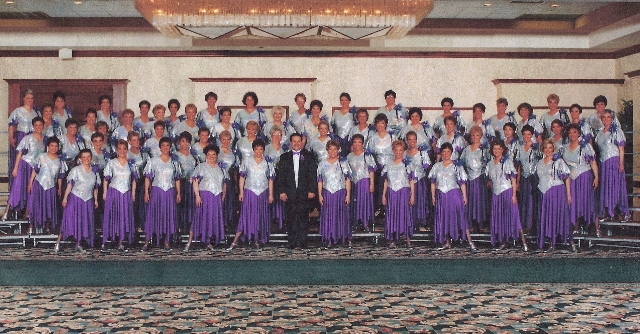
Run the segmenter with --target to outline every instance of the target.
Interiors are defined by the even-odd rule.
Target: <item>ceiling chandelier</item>
[[[290,0],[286,1],[264,0],[221,0],[217,1],[197,0],[135,0],[135,7],[151,24],[168,36],[176,36],[185,35],[194,37],[215,38],[239,36],[248,34],[261,37],[282,38],[294,38],[315,36],[319,35],[340,38],[358,39],[385,36],[392,38],[400,38],[417,25],[433,8],[433,0]]]

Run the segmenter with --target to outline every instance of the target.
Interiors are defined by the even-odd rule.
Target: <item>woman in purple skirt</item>
[[[185,252],[189,251],[190,246],[194,236],[199,237],[202,242],[206,245],[208,250],[214,250],[210,240],[213,238],[213,243],[217,245],[224,239],[224,220],[222,206],[226,193],[226,189],[228,176],[223,168],[218,164],[219,147],[212,145],[207,145],[203,151],[206,157],[206,161],[198,165],[195,169],[192,175],[193,190],[195,197],[195,204],[196,208],[194,221],[191,225],[188,241],[184,249]]]
[[[20,211],[26,209],[24,217],[29,217],[29,211],[27,207],[28,201],[28,184],[33,171],[33,167],[37,161],[38,156],[45,151],[43,131],[44,127],[44,120],[39,116],[32,119],[31,121],[34,132],[23,137],[17,146],[17,153],[15,162],[11,174],[14,178],[14,182],[11,188],[6,208],[2,219],[6,221],[9,210]]]
[[[93,247],[94,241],[94,209],[98,207],[98,188],[100,185],[100,176],[92,170],[91,164],[92,154],[90,149],[82,149],[79,154],[80,165],[72,168],[67,177],[67,184],[62,201],[62,206],[64,209],[59,235],[54,250],[57,253],[60,249],[60,244],[61,240],[73,236],[76,240],[76,250],[82,252],[83,250],[81,243],[83,240],[91,247]]]
[[[103,172],[104,177],[103,186],[103,198],[105,202],[102,234],[103,234],[101,250],[105,251],[105,244],[110,239],[114,242],[118,236],[118,250],[124,251],[123,240],[127,237],[130,247],[133,243],[133,239],[135,231],[134,222],[134,206],[137,182],[138,176],[136,168],[135,161],[127,159],[128,147],[128,142],[120,138],[116,145],[117,158],[110,160],[107,164]]]
[[[180,187],[180,181],[181,173],[179,163],[171,157],[170,153],[171,149],[171,139],[164,137],[159,140],[160,155],[149,160],[144,170],[145,180],[145,192],[144,199],[147,204],[147,213],[144,230],[145,234],[145,244],[142,251],[147,251],[151,238],[155,235],[157,239],[156,244],[160,246],[160,240],[164,238],[164,246],[165,250],[170,250],[170,242],[175,235],[177,230],[177,215],[176,204],[181,202]]]
[[[545,239],[550,239],[550,250],[555,250],[556,241],[559,236],[565,243],[569,241],[573,252],[578,251],[573,242],[569,206],[572,201],[570,180],[569,175],[569,169],[567,165],[557,152],[555,154],[555,147],[553,139],[549,138],[543,141],[542,145],[544,157],[539,161],[536,167],[536,171],[539,181],[538,187],[541,193],[540,209],[539,244],[540,249],[544,248]]]
[[[405,134],[405,139],[408,145],[408,149],[405,154],[405,161],[414,179],[415,197],[418,199],[415,204],[411,206],[413,223],[415,229],[419,226],[426,226],[430,211],[427,199],[431,197],[429,195],[430,187],[429,180],[427,176],[427,172],[431,166],[431,160],[429,156],[428,143],[424,143],[418,148],[418,135],[415,131],[410,131]]]
[[[517,200],[515,190],[517,173],[512,160],[503,155],[507,150],[503,141],[499,139],[495,139],[491,144],[491,151],[494,159],[487,164],[485,172],[493,192],[491,203],[491,224],[490,233],[492,246],[495,246],[496,242],[500,242],[501,244],[498,250],[505,249],[510,239],[517,239],[520,235],[522,242],[524,252],[528,251],[526,240],[521,226]]]
[[[351,172],[347,161],[339,158],[340,142],[331,139],[326,145],[328,157],[320,161],[318,165],[317,173],[319,201],[321,207],[320,214],[320,232],[323,242],[329,248],[339,242],[345,243],[345,239],[351,248],[351,229],[349,215],[349,208],[351,187],[350,176]]]
[[[36,230],[43,229],[48,235],[51,228],[57,228],[59,221],[58,200],[61,196],[62,188],[62,181],[66,172],[66,165],[58,158],[59,140],[55,137],[51,137],[47,139],[47,153],[39,155],[30,178],[28,190],[29,194],[28,206],[30,223],[35,225]]]
[[[478,250],[472,241],[467,221],[465,215],[465,205],[467,205],[467,198],[466,189],[467,175],[463,167],[456,164],[451,158],[454,151],[453,146],[449,143],[443,143],[440,149],[440,154],[443,160],[435,164],[430,171],[432,202],[435,207],[434,218],[434,241],[443,245],[442,249],[451,249],[451,239],[457,240],[461,237],[463,240],[467,240],[472,251]]]
[[[516,187],[519,193],[519,207],[521,224],[531,233],[535,222],[537,227],[539,212],[539,200],[538,179],[535,170],[537,164],[541,157],[540,151],[538,143],[534,141],[535,129],[532,125],[526,124],[521,128],[522,141],[518,146],[516,150],[515,162],[518,172]]]
[[[485,138],[485,134],[480,126],[475,125],[468,130],[471,144],[464,149],[461,155],[460,159],[466,169],[467,174],[469,179],[467,183],[468,197],[468,204],[466,207],[466,219],[471,226],[475,222],[479,227],[489,220],[488,204],[490,199],[486,184],[487,184],[484,172],[485,166],[490,158],[488,154],[488,145],[482,143]]]
[[[385,229],[385,238],[390,241],[389,247],[394,248],[401,235],[405,234],[407,247],[411,247],[411,237],[413,234],[413,226],[414,220],[412,216],[412,207],[415,203],[415,174],[404,164],[405,144],[403,140],[395,140],[392,144],[394,159],[384,166],[381,174],[384,179],[382,198],[382,204],[387,206],[386,222]]]
[[[600,152],[601,177],[600,180],[600,202],[599,213],[601,217],[608,218],[612,218],[617,214],[621,216],[621,220],[625,221],[630,219],[625,178],[624,160],[625,144],[626,140],[624,134],[617,123],[614,121],[615,117],[614,112],[609,109],[605,109],[601,116],[601,120],[604,125],[603,130],[598,133],[596,137],[596,142]]]
[[[274,188],[273,184],[273,180],[275,176],[275,170],[273,164],[266,161],[263,156],[265,147],[264,141],[260,139],[255,139],[252,144],[253,152],[253,156],[244,159],[240,167],[239,194],[239,200],[242,204],[237,230],[233,241],[228,250],[232,250],[237,244],[244,233],[249,242],[254,242],[255,246],[259,249],[261,244],[267,244],[270,233],[270,217],[269,204],[273,203],[274,199],[273,192]]]
[[[366,231],[373,222],[374,214],[373,197],[374,189],[374,175],[376,168],[376,164],[372,155],[368,152],[364,152],[364,136],[356,133],[352,136],[351,153],[346,157],[351,171],[352,191],[351,209],[352,226],[354,229],[357,224],[362,224]]]
[[[22,95],[23,105],[12,111],[8,119],[9,145],[9,170],[13,169],[17,161],[21,161],[17,157],[18,151],[17,146],[27,134],[33,131],[33,125],[32,120],[39,115],[37,108],[34,107],[34,92],[30,89],[26,89]],[[14,176],[10,172],[9,179],[9,188],[12,188]],[[22,189],[26,189],[24,186]]]
[[[586,230],[593,221],[595,225],[596,236],[600,236],[599,222],[597,218],[595,196],[595,189],[597,188],[599,181],[598,167],[596,161],[595,152],[589,142],[589,135],[583,137],[581,124],[576,123],[571,123],[566,127],[568,135],[569,142],[563,146],[562,152],[563,158],[568,165],[570,170],[571,188],[571,193],[575,198],[570,205],[570,214],[571,222],[574,226],[574,235],[579,231],[579,220],[583,220]]]

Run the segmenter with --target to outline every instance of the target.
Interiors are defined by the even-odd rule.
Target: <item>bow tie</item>
[[[296,155],[300,155],[300,151],[296,152],[297,151],[292,151],[293,155],[295,156]]]

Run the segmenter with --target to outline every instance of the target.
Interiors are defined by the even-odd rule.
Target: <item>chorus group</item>
[[[138,118],[130,108],[114,113],[110,95],[100,96],[98,109],[88,108],[84,125],[72,117],[63,92],[54,93],[52,103],[34,107],[34,91],[23,92],[23,105],[9,115],[10,160],[10,194],[4,217],[13,212],[29,219],[29,233],[59,233],[55,251],[60,251],[60,241],[71,238],[80,252],[86,247],[132,247],[138,231],[145,235],[144,251],[153,246],[170,248],[180,233],[190,233],[183,250],[188,251],[194,238],[210,249],[225,241],[225,227],[236,232],[228,251],[242,242],[258,249],[269,241],[272,224],[286,229],[290,248],[306,248],[310,211],[319,209],[319,230],[324,246],[350,245],[354,228],[370,229],[376,216],[385,217],[384,234],[390,248],[402,241],[410,248],[412,235],[420,227],[431,227],[435,244],[446,250],[454,240],[468,243],[470,250],[477,250],[469,232],[475,224],[488,224],[493,247],[503,248],[511,242],[520,242],[524,252],[529,249],[524,231],[537,237],[537,248],[554,250],[557,242],[568,244],[576,251],[572,235],[584,226],[600,237],[599,220],[614,217],[629,219],[623,158],[625,138],[615,112],[607,108],[607,97],[597,96],[592,103],[596,112],[583,118],[581,105],[574,104],[567,110],[558,108],[560,98],[552,93],[547,99],[549,110],[537,119],[529,102],[519,104],[514,112],[509,112],[506,98],[496,100],[496,114],[486,119],[484,103],[473,105],[473,121],[465,123],[451,98],[441,99],[442,112],[432,124],[424,120],[421,108],[403,108],[392,89],[384,93],[385,104],[376,111],[353,107],[349,93],[339,94],[340,109],[323,115],[323,103],[318,100],[308,101],[302,92],[294,97],[297,108],[288,115],[284,107],[260,108],[257,94],[247,91],[233,121],[231,108],[215,106],[219,97],[211,91],[204,96],[208,107],[199,111],[194,103],[187,104],[180,116],[181,102],[172,98],[166,105],[140,101]]]

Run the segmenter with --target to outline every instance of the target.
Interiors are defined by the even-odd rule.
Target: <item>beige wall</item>
[[[457,107],[469,107],[478,101],[487,105],[487,116],[495,113],[494,102],[498,95],[498,87],[491,82],[495,79],[514,78],[606,79],[621,78],[622,68],[630,68],[639,63],[640,54],[618,60],[497,59],[431,58],[329,58],[248,57],[242,58],[223,57],[201,58],[195,57],[171,58],[78,58],[63,61],[56,58],[0,58],[0,71],[4,79],[128,79],[127,106],[136,111],[139,100],[146,99],[153,103],[166,103],[169,98],[178,98],[184,105],[194,101],[199,108],[206,106],[201,92],[211,90],[219,94],[219,105],[239,105],[244,92],[255,89],[262,105],[279,104],[292,106],[295,89],[305,90],[309,100],[316,98],[325,103],[325,111],[338,104],[338,95],[344,91],[351,94],[353,104],[357,106],[381,106],[384,102],[383,93],[388,89],[394,89],[398,95],[397,101],[407,106],[438,106],[444,96],[452,97]],[[577,103],[590,106],[595,93],[601,92],[608,96],[625,94],[623,90],[611,85],[596,86],[590,85],[569,86],[565,85],[500,85],[510,103],[509,110],[514,110],[518,103],[526,101],[535,106],[545,105],[547,94],[554,92],[561,96],[561,104]],[[288,85],[269,84],[194,84],[191,77],[289,77],[318,78],[313,84]],[[0,85],[0,106],[7,106],[7,83]],[[0,152],[6,153],[6,131],[4,126],[0,142]],[[0,114],[0,123],[6,124],[7,112]],[[6,163],[0,165],[0,174],[6,173]],[[431,112],[427,118],[433,119],[437,112]]]

